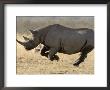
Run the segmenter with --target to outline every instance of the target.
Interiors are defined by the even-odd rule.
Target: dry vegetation
[[[47,60],[49,59],[45,57],[40,55],[40,52],[35,52],[35,50],[34,49],[30,51],[26,51],[24,48],[24,47],[17,43],[16,50],[17,48],[17,54],[16,67],[17,71],[16,69],[17,74],[23,75],[27,75],[44,74],[94,74],[94,51],[90,52],[85,60],[85,62],[81,63],[79,67],[77,67],[73,66],[73,63],[79,58],[80,54],[80,53],[70,55],[59,53],[56,54],[60,57],[59,61],[53,61]],[[36,28],[40,28],[49,25],[50,23],[53,24],[55,24],[51,21],[54,19],[49,19],[47,18],[45,21],[45,24],[43,20],[44,19],[36,19],[37,23],[36,21],[28,18],[28,20],[23,18],[24,17],[17,17],[17,39],[24,41],[23,40],[22,36],[23,34],[21,33],[24,33],[24,36],[28,36],[31,37],[30,34],[29,32],[28,34],[28,29],[30,28],[34,29]],[[55,22],[66,26],[78,28],[79,27],[88,27],[93,28],[94,24],[93,23],[94,20],[92,19],[88,21],[87,20],[83,18],[78,21],[76,19],[76,25],[75,22],[71,21],[67,19],[56,21]],[[46,20],[48,19],[48,22],[46,22]],[[68,22],[66,21],[68,20]]]

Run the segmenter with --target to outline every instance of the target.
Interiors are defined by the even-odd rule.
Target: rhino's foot
[[[48,55],[48,59],[52,61],[57,60],[58,62],[59,58],[57,55],[54,55],[54,56],[50,58]]]
[[[54,57],[54,60],[59,60],[59,59],[58,55],[54,55],[53,59]]]
[[[81,62],[84,62],[81,60],[76,60],[76,62],[72,65],[76,66],[79,66]]]
[[[80,65],[78,63],[74,63],[73,65],[78,67]]]
[[[40,54],[43,56],[48,57],[49,52],[48,54],[48,52]]]

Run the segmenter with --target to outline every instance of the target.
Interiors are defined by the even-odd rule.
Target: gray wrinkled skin
[[[59,59],[57,55],[54,55],[58,52],[68,54],[74,54],[80,52],[81,52],[81,55],[77,61],[74,65],[78,66],[81,62],[83,62],[85,58],[86,58],[88,53],[93,50],[94,46],[94,31],[90,29],[86,28],[82,28],[76,29],[69,28],[58,24],[53,24],[55,25],[50,25],[46,27],[41,29],[38,31],[39,30],[34,31],[30,30],[31,34],[32,32],[33,38],[32,40],[28,40],[25,36],[25,40],[26,38],[27,40],[26,42],[21,42],[17,40],[17,42],[24,46],[27,50],[30,50],[38,46],[40,43],[44,45],[43,49],[41,51],[41,55],[44,56],[48,57],[51,60],[55,59]],[[25,44],[22,44],[23,43]]]

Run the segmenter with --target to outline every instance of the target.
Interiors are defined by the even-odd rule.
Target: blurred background
[[[31,29],[36,29],[36,30],[40,28],[45,27],[49,25],[56,24],[60,24],[68,27],[77,28],[87,28],[94,29],[94,16],[18,16],[16,17],[17,21],[17,33],[28,33],[28,30]]]

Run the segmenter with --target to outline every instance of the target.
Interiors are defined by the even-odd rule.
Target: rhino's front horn
[[[30,39],[24,36],[23,35],[24,40],[29,41],[27,40],[31,40]]]
[[[16,41],[20,44],[24,46],[27,45],[25,43],[20,41],[16,39]]]

